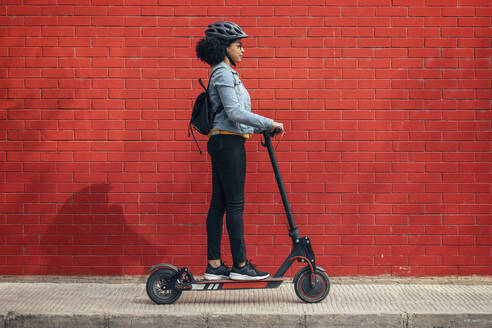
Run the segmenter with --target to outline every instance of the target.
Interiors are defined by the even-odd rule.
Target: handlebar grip
[[[276,127],[273,131],[269,130],[265,130],[263,133],[265,140],[265,142],[267,141],[266,140],[272,138],[277,135],[281,133],[282,133],[282,129],[278,127]],[[265,144],[263,141],[261,142],[264,147],[266,147],[266,143]]]
[[[276,127],[271,134],[272,138],[273,137],[276,135],[281,133],[282,131],[283,130],[279,127]]]

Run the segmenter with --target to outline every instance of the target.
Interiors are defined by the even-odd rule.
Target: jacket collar
[[[211,74],[216,70],[222,68],[224,68],[230,71],[234,74],[238,74],[235,70],[223,61],[222,62],[216,65],[211,68]]]

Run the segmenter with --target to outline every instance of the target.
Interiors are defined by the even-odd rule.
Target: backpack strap
[[[210,75],[209,80],[206,91],[208,95],[208,88],[209,88],[211,83],[212,77],[217,71],[225,69],[224,67],[218,67],[212,71]],[[221,112],[223,108],[222,104],[220,104],[216,111],[214,113],[216,114]]]
[[[209,77],[209,80],[206,90],[208,93],[208,89],[210,85],[211,80],[213,76],[217,71],[221,69],[220,67],[215,69],[211,72],[211,73]],[[205,88],[202,82],[200,82],[203,88],[205,89]],[[199,81],[201,80],[200,78]]]
[[[199,144],[195,136],[194,135],[193,129],[191,125],[191,123],[189,123],[188,130],[188,137],[190,137],[190,132],[198,148],[200,154],[200,156],[203,152],[199,146]]]

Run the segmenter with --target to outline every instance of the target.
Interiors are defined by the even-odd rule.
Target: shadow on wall
[[[40,262],[39,271],[35,274],[56,275],[121,275],[146,274],[147,265],[143,262],[151,262],[163,257],[163,252],[146,238],[155,235],[155,225],[149,226],[143,235],[137,216],[132,223],[132,216],[125,216],[121,205],[111,204],[109,200],[111,185],[107,184],[94,184],[79,191],[66,200],[53,221],[48,223],[50,227],[40,237]]]

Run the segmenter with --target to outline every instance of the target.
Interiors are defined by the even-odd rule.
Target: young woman
[[[267,278],[269,273],[258,271],[246,258],[246,250],[244,238],[243,213],[244,205],[244,191],[246,168],[246,155],[244,143],[252,133],[261,133],[266,130],[278,128],[284,131],[283,124],[251,112],[251,100],[248,92],[242,83],[237,72],[232,68],[242,61],[244,50],[241,40],[249,36],[234,22],[221,21],[209,25],[205,32],[205,37],[198,42],[196,48],[197,57],[211,66],[209,86],[209,95],[212,107],[216,112],[207,146],[211,159],[213,192],[207,219],[208,264],[205,273],[205,279],[212,280],[228,279],[239,280],[257,280]],[[221,243],[223,220],[224,213],[226,213],[226,222],[233,261],[233,266],[231,270],[221,261]]]

